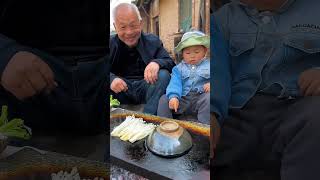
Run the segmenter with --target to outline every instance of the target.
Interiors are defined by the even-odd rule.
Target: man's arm
[[[211,24],[211,28],[214,23],[218,28],[217,31],[219,31],[220,35],[221,33],[226,42],[227,41],[229,40],[230,32],[228,26],[229,28],[229,4],[220,8],[217,12],[213,13],[211,20],[210,26]]]
[[[109,76],[110,80],[110,85],[114,79],[118,77],[113,73],[112,72],[112,67],[115,61],[117,61],[118,51],[117,53],[118,49],[117,44],[116,45],[115,35],[111,36],[110,35],[109,44],[110,55],[109,58],[109,72],[110,72]]]
[[[212,77],[211,81],[212,87],[210,99],[211,109],[210,107],[211,113],[215,113],[220,124],[222,124],[223,121],[228,114],[229,101],[231,97],[231,75],[230,60],[228,51],[228,47],[219,28],[220,26],[214,21],[214,17],[212,15],[211,22],[211,53],[212,57],[211,70],[211,77]]]
[[[168,86],[166,90],[166,96],[170,99],[174,97],[180,99],[182,95],[182,87],[181,74],[178,69],[176,65],[172,70],[172,73],[170,81]]]
[[[110,72],[110,85],[112,83],[115,78],[116,78],[118,77],[114,74]]]
[[[21,45],[20,45],[15,41],[1,34],[0,35],[0,77],[2,77],[2,74],[5,68],[10,60],[17,52],[26,50],[28,48]]]
[[[57,84],[54,79],[54,74],[50,67],[39,57],[32,53],[32,48],[27,47],[19,45],[18,43],[10,39],[5,36],[0,34],[0,64],[1,82],[1,86],[12,94],[20,100],[36,95],[36,94],[44,92],[48,94],[57,86]]]

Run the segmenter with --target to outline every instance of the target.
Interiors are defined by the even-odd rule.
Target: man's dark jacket
[[[62,60],[69,59],[85,59],[89,61],[98,59],[107,55],[108,32],[107,28],[108,22],[107,14],[108,10],[107,1],[70,0],[30,0],[26,1],[14,0],[0,0],[0,75],[10,59],[16,52],[30,48],[35,48],[59,58]]]
[[[170,72],[175,65],[174,61],[172,59],[169,55],[167,51],[165,50],[161,41],[157,36],[151,34],[141,33],[141,38],[140,36],[139,42],[136,48],[145,64],[147,65],[151,62],[155,62],[159,64],[161,70],[162,69],[166,69]],[[117,77],[117,75],[113,73],[112,69],[116,66],[120,66],[121,65],[121,61],[120,56],[121,53],[119,48],[120,40],[117,35],[114,35],[110,37],[110,41],[109,45],[110,49],[110,84],[113,80],[113,79]]]

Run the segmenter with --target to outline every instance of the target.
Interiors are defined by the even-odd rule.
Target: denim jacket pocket
[[[311,54],[318,53],[320,52],[320,33],[312,33],[308,32],[310,33],[292,33],[286,36],[284,40],[284,44],[289,47],[292,48],[299,50],[305,53]]]
[[[182,71],[181,74],[181,78],[184,80],[190,77],[190,71]]]
[[[281,77],[284,87],[288,90],[291,95],[298,95],[299,89],[297,82],[301,72],[302,72],[308,69],[316,67],[320,67],[319,55],[320,51],[320,33],[304,32],[296,32],[285,35],[284,40],[283,38],[284,57],[283,61],[281,65],[281,70],[278,72],[281,72]]]
[[[256,33],[232,33],[230,37],[229,46],[229,50],[231,63],[232,77],[233,81],[237,81],[243,78],[245,78],[250,74],[255,74],[257,68],[253,67],[252,62],[252,56],[250,52],[254,51],[256,40]]]
[[[202,67],[204,68],[200,68],[197,73],[198,73],[199,76],[203,78],[208,79],[210,78],[210,69],[208,68]]]
[[[290,34],[285,36],[283,44],[284,44],[284,62],[291,61],[291,62],[304,57],[309,54],[309,55],[313,54],[318,53],[320,52],[320,32],[319,34],[311,33],[292,33]]]
[[[229,48],[229,52],[231,56],[238,56],[249,50],[253,49],[255,47],[256,37],[256,33],[237,33],[233,33],[230,35]]]

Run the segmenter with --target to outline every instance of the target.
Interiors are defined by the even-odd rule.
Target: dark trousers
[[[184,96],[183,95],[179,101],[179,106],[177,112],[175,112],[169,108],[169,100],[166,95],[164,95],[160,98],[159,102],[157,115],[162,117],[173,118],[173,114],[179,116],[183,114],[186,115],[197,115],[197,120],[202,123],[206,124],[210,124],[210,93],[204,93],[200,94],[195,92],[190,92],[188,95]]]
[[[161,96],[164,94],[168,84],[170,80],[170,74],[167,70],[161,69],[160,68],[158,75],[158,79],[155,84],[148,84],[144,79],[140,80],[134,80],[122,79],[127,83],[128,89],[126,92],[122,92],[117,94],[112,91],[111,92],[113,96],[114,97],[120,101],[120,103],[125,104],[141,104],[145,103],[144,109],[144,113],[155,115],[157,114],[158,103]]]
[[[278,177],[284,180],[320,179],[319,163],[320,161],[320,141],[320,96],[310,97],[304,97],[296,99],[279,99],[276,97],[265,95],[256,95],[241,109],[231,109],[230,116],[225,122],[221,130],[221,138],[216,150],[213,166],[214,170],[213,175],[214,179],[229,179],[225,177],[230,176],[230,170],[236,170],[239,174],[247,169],[263,169],[267,171],[271,168],[277,169]],[[237,179],[241,179],[240,176],[236,175]]]
[[[107,130],[107,109],[106,103],[107,93],[106,89],[107,69],[107,56],[94,61],[80,62],[73,64],[67,64],[58,58],[45,53],[38,50],[30,49],[31,52],[37,55],[50,66],[54,73],[55,79],[58,85],[49,95],[39,94],[23,101],[19,101],[12,95],[1,87],[0,92],[0,105],[8,105],[9,110],[9,114],[11,117],[19,117],[25,120],[25,124],[29,126],[33,129],[47,132],[52,131],[57,131],[76,132],[86,134],[93,134]]]

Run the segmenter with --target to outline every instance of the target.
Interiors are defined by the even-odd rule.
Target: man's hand
[[[177,112],[179,105],[179,101],[175,96],[173,99],[172,97],[169,101],[169,108],[175,111],[176,112]]]
[[[120,78],[115,78],[112,82],[110,86],[110,89],[114,92],[116,93],[123,92],[127,91],[128,89],[126,82]]]
[[[205,92],[205,93],[209,93],[210,91],[210,83],[205,83],[207,84],[204,84],[203,88]]]
[[[158,77],[158,73],[160,68],[159,64],[155,62],[150,62],[146,67],[144,71],[144,80],[148,83],[153,84],[157,81]]]
[[[211,125],[210,132],[210,158],[213,158],[214,156],[214,151],[220,138],[220,126],[218,122],[215,114],[213,113],[211,113],[210,116],[210,127]]]
[[[20,100],[30,97],[43,92],[50,93],[57,84],[54,79],[54,75],[52,71],[48,65],[39,57],[29,52],[20,51],[11,58],[3,72],[1,79],[1,84],[5,89],[11,93]]]
[[[300,78],[299,76],[298,84],[300,88],[300,92],[305,96],[320,96],[320,69],[310,69],[301,73]]]

